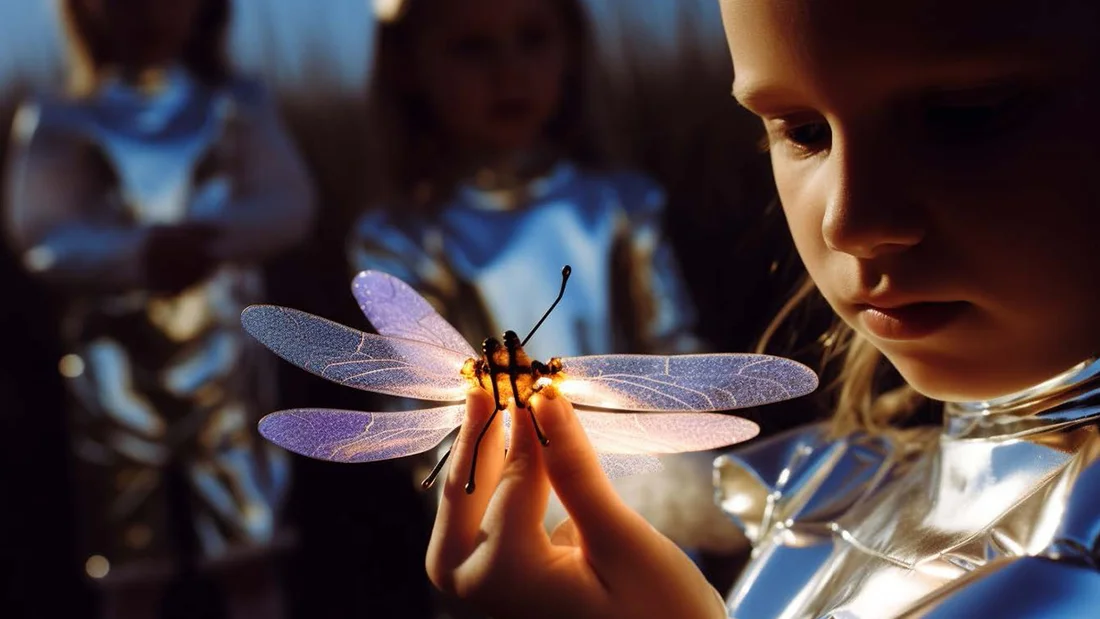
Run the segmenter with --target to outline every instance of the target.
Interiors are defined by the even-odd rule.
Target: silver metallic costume
[[[731,617],[742,619],[777,618],[790,619],[921,617],[1100,617],[1100,463],[1094,463],[1100,453],[1100,361],[1091,360],[1031,389],[990,401],[946,405],[944,426],[891,437],[858,434],[831,438],[821,426],[794,430],[716,459],[717,499],[755,544],[752,559],[726,599]]]
[[[172,538],[165,471],[170,462],[178,463],[191,506],[194,528],[205,560],[224,559],[245,548],[268,547],[280,537],[279,507],[288,484],[287,456],[257,436],[254,421],[272,408],[271,358],[244,335],[238,316],[245,305],[264,300],[258,262],[300,240],[309,229],[313,208],[308,176],[281,127],[272,102],[259,86],[239,79],[217,89],[199,83],[181,69],[173,69],[155,92],[141,92],[120,80],[109,77],[93,95],[80,98],[40,98],[22,105],[14,126],[5,217],[9,233],[27,268],[59,291],[66,303],[61,338],[69,353],[60,364],[75,404],[73,420],[82,543],[91,577],[161,577],[171,568]],[[207,221],[219,234],[211,249],[218,263],[212,275],[177,294],[149,294],[142,260],[151,228],[185,221]]]

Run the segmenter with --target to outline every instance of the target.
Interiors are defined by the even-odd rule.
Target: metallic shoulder
[[[1058,530],[1049,546],[1040,555],[995,561],[961,578],[924,599],[903,616],[907,619],[923,618],[936,619],[970,616],[1013,617],[1022,619],[1058,617],[1079,617],[1094,616],[1100,606],[1100,460],[1093,460],[1080,474],[1075,481]]]
[[[775,525],[798,522],[801,534],[830,536],[829,524],[862,498],[880,486],[899,457],[910,449],[901,449],[889,436],[858,433],[837,437],[830,436],[824,424],[815,424],[794,429],[719,456],[715,461],[716,499],[723,511],[740,526],[748,538],[755,544]],[[910,435],[909,441],[933,441],[937,432],[931,430],[924,434]]]

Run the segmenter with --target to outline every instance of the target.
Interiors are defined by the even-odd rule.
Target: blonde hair
[[[816,340],[822,354],[818,370],[824,379],[824,395],[831,400],[832,415],[829,432],[836,437],[860,431],[877,434],[888,434],[900,431],[899,427],[927,400],[902,381],[900,386],[886,387],[887,382],[897,382],[900,377],[878,349],[836,317],[830,328]],[[758,341],[755,352],[763,353],[782,326],[792,320],[798,310],[820,296],[811,278],[804,274],[795,291],[779,310]]]
[[[371,142],[368,154],[368,199],[372,205],[415,212],[437,205],[448,198],[458,180],[452,176],[457,172],[448,165],[446,147],[438,141],[431,112],[425,103],[408,88],[408,61],[423,21],[429,18],[431,0],[388,0],[384,3],[375,1],[379,22],[374,69],[367,99],[367,129]],[[610,157],[608,143],[598,97],[593,94],[603,81],[600,76],[587,13],[579,0],[551,0],[559,10],[567,33],[569,49],[569,67],[566,71],[558,113],[548,123],[547,134],[553,138],[556,156],[566,157],[582,167],[597,168],[608,165]]]
[[[98,16],[86,9],[81,0],[58,0],[61,4],[61,17],[67,41],[67,52],[71,66],[68,72],[68,89],[71,94],[80,96],[90,94],[97,86],[104,68],[116,62],[111,55],[109,29]],[[203,4],[195,18],[191,33],[181,53],[180,61],[196,78],[211,84],[219,84],[228,78],[230,70],[226,52],[226,39],[231,10],[230,0],[204,0]]]

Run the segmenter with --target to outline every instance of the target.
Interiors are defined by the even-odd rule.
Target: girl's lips
[[[888,340],[913,340],[928,336],[944,328],[960,316],[969,305],[964,302],[922,302],[887,308],[870,305],[858,305],[858,317],[870,333],[881,339]]]

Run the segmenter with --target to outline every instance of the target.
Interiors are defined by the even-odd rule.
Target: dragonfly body
[[[275,443],[301,455],[338,462],[365,462],[406,456],[432,449],[463,423],[465,392],[476,385],[492,393],[497,408],[482,430],[482,436],[496,415],[514,403],[517,411],[527,409],[544,446],[550,441],[542,434],[530,402],[533,393],[568,397],[610,476],[660,469],[652,454],[707,450],[747,440],[759,431],[752,421],[716,412],[762,405],[808,394],[818,386],[816,373],[799,363],[776,356],[729,353],[700,355],[612,355],[554,358],[545,363],[529,358],[517,333],[508,330],[502,339],[486,338],[480,354],[409,285],[384,273],[366,270],[353,280],[353,293],[378,334],[365,333],[298,310],[267,305],[247,307],[241,318],[246,330],[275,353],[299,367],[340,384],[383,394],[450,403],[436,408],[381,413],[323,409],[297,409],[272,413],[260,421],[260,433]],[[427,482],[433,479],[446,459],[445,455]],[[562,297],[569,268],[563,269]],[[467,489],[473,490],[472,469]],[[532,332],[549,316],[549,310]]]
[[[552,358],[548,364],[531,360],[524,350],[517,334],[513,331],[506,331],[502,341],[495,338],[486,338],[482,346],[483,354],[481,358],[468,360],[462,371],[472,384],[483,388],[492,393],[498,410],[504,410],[511,398],[519,409],[526,408],[531,395],[559,381],[562,366],[560,358]]]

